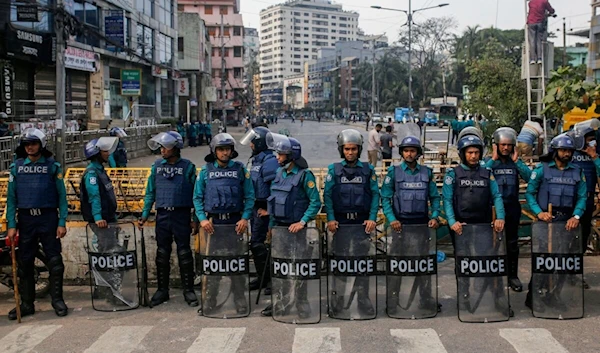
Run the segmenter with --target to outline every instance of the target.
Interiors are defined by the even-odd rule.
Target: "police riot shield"
[[[436,317],[438,311],[437,290],[436,234],[435,230],[424,225],[403,225],[400,233],[391,230],[387,237],[386,274],[387,292],[386,299],[388,316],[401,319],[419,319]]]
[[[340,225],[335,233],[328,233],[327,243],[328,247],[328,312],[330,317],[338,319],[354,320],[375,319],[377,312],[376,242],[374,232],[365,234],[365,226],[361,224],[355,225]]]
[[[398,143],[400,143],[405,137],[409,137],[410,136],[415,137],[421,140],[421,129],[418,124],[411,122],[409,123],[400,124],[396,125],[396,126],[398,133],[397,132]]]
[[[202,312],[203,316],[215,318],[236,318],[249,316],[250,310],[249,271],[248,234],[237,234],[235,230],[236,224],[224,225],[214,224],[214,233],[210,234],[201,230],[201,242],[200,249],[202,269]]]
[[[566,222],[535,222],[532,227],[532,301],[533,315],[538,318],[559,319],[571,319],[582,318],[584,314],[583,263],[583,250],[581,232],[579,227],[575,230],[569,231],[565,230]]]
[[[455,261],[457,280],[458,317],[461,322],[496,322],[509,320],[510,314],[510,307],[507,280],[507,273],[506,244],[503,232],[495,232],[489,223],[484,224],[474,224],[464,225],[462,235],[456,235],[455,242]]]
[[[94,309],[98,311],[120,311],[134,309],[139,306],[139,282],[137,261],[136,230],[134,223],[109,224],[107,228],[100,228],[94,224],[89,224],[86,228],[87,249],[89,261],[90,284],[92,293],[92,304]]]
[[[321,268],[319,231],[315,228],[306,228],[296,233],[290,233],[287,227],[273,227],[272,233],[271,248],[272,299],[273,309],[273,319],[279,322],[301,324],[318,323],[321,317],[320,294],[320,272]]]

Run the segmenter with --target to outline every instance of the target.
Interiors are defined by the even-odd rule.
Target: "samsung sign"
[[[13,97],[12,93],[13,87],[13,75],[14,71],[12,66],[9,61],[3,61],[2,64],[2,78],[1,93],[2,95],[0,101],[0,110],[8,115],[13,115],[12,106],[12,101]]]

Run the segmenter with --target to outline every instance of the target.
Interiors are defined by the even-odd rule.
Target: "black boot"
[[[18,286],[21,300],[20,307],[21,317],[23,317],[35,314],[35,309],[34,305],[35,297],[35,290],[34,267],[33,262],[29,263],[24,263],[19,261],[18,273],[19,275],[19,282]],[[16,320],[17,316],[16,307],[9,312],[8,316],[9,320]]]
[[[518,277],[514,276],[515,277],[509,277],[508,281],[509,283],[510,288],[516,292],[522,292],[523,288],[522,284]]]
[[[156,306],[161,304],[169,300],[169,288],[170,266],[170,252],[162,248],[158,248],[156,258],[157,276],[158,288],[155,294],[152,296],[151,301],[152,306]]]
[[[191,250],[187,249],[178,252],[178,256],[180,271],[181,280],[183,291],[183,295],[185,300],[189,306],[194,307],[198,306],[199,302],[196,295],[194,291],[194,278],[195,276],[193,266],[193,258]]]
[[[50,292],[51,297],[52,301],[51,304],[54,309],[57,316],[62,317],[68,315],[68,309],[64,301],[63,296],[63,284],[64,266],[62,256],[58,255],[50,259],[48,264],[49,270]]]

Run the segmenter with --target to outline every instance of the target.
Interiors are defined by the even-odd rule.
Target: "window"
[[[228,37],[230,36],[230,31],[229,27],[224,27],[224,29],[223,36]]]
[[[216,27],[208,27],[208,30],[209,36],[213,36],[212,37],[216,36]]]
[[[179,4],[178,3],[177,8],[178,12],[184,12],[185,10],[185,5]]]
[[[157,9],[158,12],[156,18],[158,22],[164,24],[169,27],[172,27],[172,7],[173,5],[172,0],[155,0],[158,6]]]
[[[237,26],[234,26],[233,29],[233,35],[236,36],[241,36],[241,27]]]
[[[75,2],[74,5],[75,16],[82,22],[93,28],[95,32],[99,32],[99,12],[97,6],[90,3],[82,2]],[[87,44],[96,47],[100,47],[100,41],[98,36],[95,36],[89,32],[86,34],[82,34],[76,37],[76,40],[81,43]]]
[[[233,48],[234,50],[234,57],[242,57],[242,53],[243,51],[241,46],[237,46]]]
[[[153,12],[153,0],[136,0],[136,9],[140,12],[144,13],[148,16],[152,17],[154,13]]]
[[[228,13],[228,7],[226,6],[222,6],[218,7],[220,8],[220,14],[225,15],[229,14]]]
[[[153,60],[153,53],[154,45],[153,30],[150,28],[145,26],[138,23],[137,28],[137,51],[136,49],[137,54],[146,58],[149,60]]]
[[[220,48],[214,47],[212,49],[212,55],[213,57],[220,56],[221,56],[221,53]]]
[[[171,66],[172,62],[172,39],[169,37],[159,32],[157,45],[158,53],[158,61],[162,64],[167,66]]]
[[[242,77],[242,68],[234,68],[234,78],[237,79],[241,79]]]
[[[17,22],[17,7],[12,1],[3,3],[7,10],[10,3],[10,20],[12,25],[21,29],[25,29],[34,31],[45,32],[47,33],[50,32],[54,33],[54,18],[53,14],[49,11],[38,11],[39,17],[39,22]],[[41,6],[51,6],[49,0],[38,0],[37,4]],[[3,9],[3,17],[6,12]]]
[[[229,48],[225,48],[224,51],[224,55],[225,57],[229,57]]]
[[[213,6],[211,5],[205,5],[204,8],[204,14],[213,14]]]
[[[178,58],[180,59],[184,59],[184,37],[178,37]]]

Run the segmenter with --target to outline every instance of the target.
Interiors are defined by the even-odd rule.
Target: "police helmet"
[[[465,162],[465,152],[468,147],[477,147],[480,152],[480,159],[482,158],[484,145],[482,141],[479,137],[470,135],[459,140],[457,145],[459,152],[459,156],[461,161]]]
[[[0,119],[6,120],[7,118],[8,120],[8,115],[4,112],[0,112]]]
[[[515,130],[509,127],[501,127],[496,130],[493,135],[494,143],[499,144],[506,139],[510,145],[516,145],[517,141],[517,134]]]
[[[345,144],[354,144],[358,146],[358,156],[360,157],[363,147],[363,137],[361,133],[354,129],[347,129],[342,131],[338,134],[337,139],[338,150],[341,158],[344,158],[343,148]]]
[[[216,147],[226,146],[230,146],[233,152],[235,149],[236,142],[235,140],[230,134],[226,133],[219,133],[211,140],[210,145],[210,150],[213,155],[216,151]]]
[[[20,145],[24,145],[25,143],[38,142],[41,144],[41,149],[46,148],[47,142],[46,134],[40,130],[36,128],[27,128],[22,134],[20,140]]]
[[[114,127],[109,131],[109,135],[111,136],[115,136],[120,138],[127,137],[127,133],[122,128],[118,127]]]
[[[266,137],[266,140],[268,148],[274,151],[278,154],[287,154],[292,155],[292,147],[291,143],[290,138],[284,135],[271,132],[269,132]]]
[[[117,147],[118,143],[118,138],[114,137],[101,137],[92,140],[87,143],[84,148],[84,154],[86,159],[90,159],[98,154],[102,151],[106,151],[110,154],[114,153]]]
[[[572,137],[565,133],[564,133],[557,136],[552,139],[550,144],[550,148],[554,151],[558,149],[565,149],[574,150],[576,149],[574,141]]]
[[[268,149],[266,141],[266,135],[270,132],[267,128],[259,126],[248,131],[244,137],[239,141],[243,145],[248,145],[253,142],[254,146],[253,154],[258,154]]]
[[[169,150],[174,148],[183,149],[183,140],[180,134],[176,132],[172,131],[167,132],[162,132],[156,135],[150,139],[147,143],[148,147],[152,150],[156,150],[163,147]]]
[[[482,131],[478,128],[473,126],[469,126],[461,130],[458,136],[458,140],[460,141],[463,137],[470,136],[476,136],[482,141],[484,140]]]
[[[573,128],[573,129],[577,134],[585,137],[586,136],[592,134],[595,136],[595,132],[600,128],[600,120],[599,120],[595,118],[581,122],[577,123]]]
[[[417,157],[423,154],[422,148],[420,140],[416,137],[412,136],[408,136],[404,138],[403,138],[400,145],[399,146],[399,150],[401,154],[403,150],[406,147],[413,147],[417,149]]]

